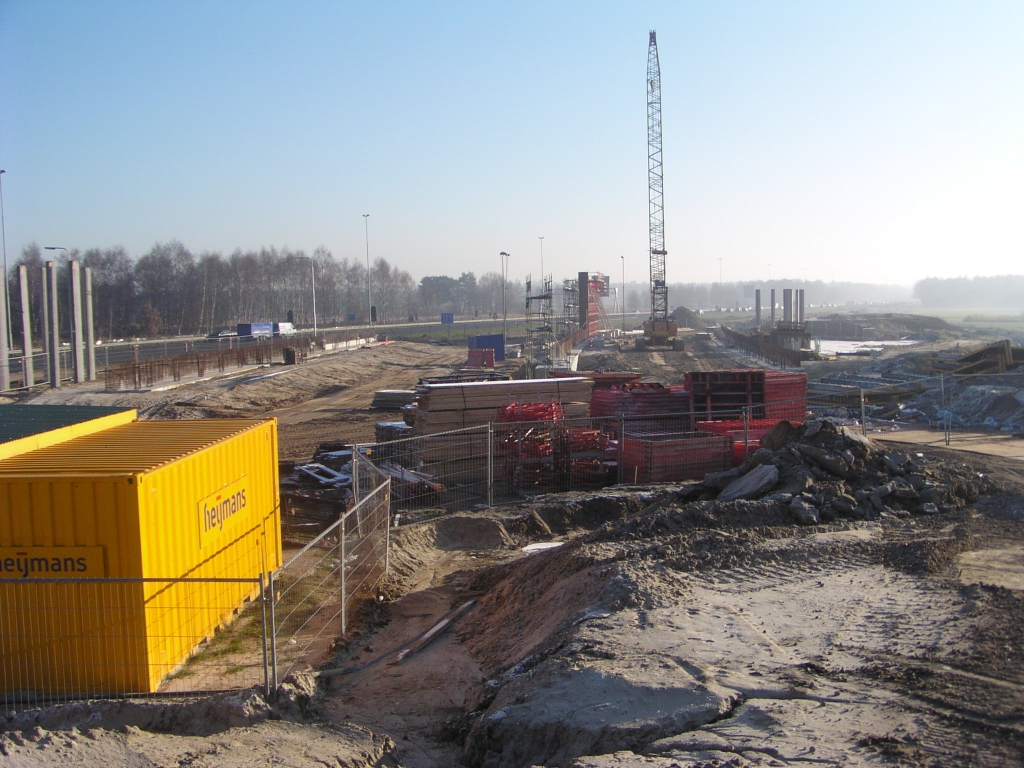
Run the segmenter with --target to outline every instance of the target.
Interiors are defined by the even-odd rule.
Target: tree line
[[[407,272],[378,257],[368,269],[359,259],[337,258],[323,246],[308,254],[301,250],[266,248],[256,251],[237,250],[227,256],[212,251],[195,254],[178,241],[157,244],[136,259],[124,247],[45,252],[35,243],[26,246],[7,276],[14,334],[21,336],[21,302],[17,266],[26,265],[30,284],[30,313],[34,338],[41,338],[41,271],[47,260],[58,265],[58,292],[62,334],[67,335],[70,280],[68,261],[77,260],[92,271],[94,319],[98,339],[207,334],[242,322],[291,321],[299,327],[313,327],[313,282],[318,327],[368,324],[371,302],[379,324],[437,320],[442,312],[464,317],[502,315],[502,281],[499,273],[462,273],[459,277],[429,276],[417,282]],[[509,315],[521,315],[525,298],[523,286],[509,281],[506,298]]]
[[[1024,275],[1003,275],[1003,276],[939,279],[941,278],[926,278],[915,283],[913,293],[923,306],[935,308],[979,309],[994,309],[1024,311]]]

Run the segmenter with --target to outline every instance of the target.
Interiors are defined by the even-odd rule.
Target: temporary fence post
[[[391,525],[390,502],[390,477],[385,482],[386,489],[384,492],[384,498],[383,503],[385,507],[386,528],[385,551],[385,574],[389,573],[390,563],[390,529]]]
[[[493,423],[489,421],[487,427],[487,475],[488,497],[488,507],[493,507]]]
[[[261,571],[259,577],[261,608],[261,622],[262,650],[264,673],[264,687],[267,697],[271,696],[270,679],[267,648],[268,632],[267,598],[268,592],[264,579],[264,575]]]
[[[623,484],[626,480],[623,467],[624,455],[624,417],[619,417],[619,427],[618,431],[619,435],[618,456],[618,482]]]
[[[749,407],[743,407],[744,439],[744,461],[747,457],[749,452]]]
[[[864,393],[863,387],[859,389],[860,405],[862,428],[862,434],[865,435],[867,434],[866,425],[866,411]]]
[[[276,633],[276,604],[275,573],[271,572],[269,576],[269,603],[270,625],[269,623],[271,656],[270,665],[272,684],[272,690],[276,691],[278,685],[277,662]]]
[[[341,634],[343,638],[347,631],[346,584],[346,534],[345,530],[346,520],[346,514],[343,512],[340,519],[341,521],[339,528],[341,557],[340,556],[341,598],[341,608],[340,612],[341,622]]]
[[[946,411],[946,405],[944,383],[944,376],[940,373],[940,411]],[[947,425],[948,421],[948,413],[941,418],[941,425],[943,429],[944,437],[944,443],[949,446],[948,429]]]
[[[946,414],[945,445],[950,445],[951,441],[952,399],[953,394],[952,381],[948,399],[948,403],[945,407]]]
[[[362,455],[360,449],[360,444],[354,444],[352,450],[352,477],[353,503],[357,506],[360,500],[359,485],[359,457]]]

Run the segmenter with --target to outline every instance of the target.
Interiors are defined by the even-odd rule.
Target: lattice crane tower
[[[660,66],[655,31],[650,31],[647,73],[648,136],[649,150],[649,216],[651,317],[644,325],[645,336],[651,344],[662,345],[676,335],[676,322],[668,320],[668,290],[666,282],[666,255],[664,229],[661,102],[661,89]]]

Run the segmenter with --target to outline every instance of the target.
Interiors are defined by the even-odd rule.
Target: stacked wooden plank
[[[404,406],[413,403],[415,399],[415,392],[411,390],[380,390],[375,392],[371,405],[372,408],[377,408],[389,410],[399,410]]]
[[[517,403],[562,402],[566,418],[588,415],[593,382],[582,377],[525,380],[429,384],[417,387],[418,405],[415,426],[416,433],[422,435],[481,425],[497,420],[497,407]]]
[[[568,377],[583,376],[591,379],[594,383],[594,390],[607,390],[627,384],[638,383],[644,374],[640,371],[603,371],[597,372],[593,371],[579,372],[553,371],[551,376],[564,378]]]

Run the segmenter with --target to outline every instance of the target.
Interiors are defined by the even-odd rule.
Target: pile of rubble
[[[699,499],[726,502],[757,499],[787,506],[794,519],[801,524],[818,524],[844,518],[870,520],[882,517],[908,517],[916,514],[931,515],[956,509],[971,502],[989,489],[985,478],[963,467],[929,466],[922,455],[887,449],[856,432],[838,427],[825,418],[797,427],[782,421],[761,440],[761,448],[735,469],[710,474],[690,493]]]

